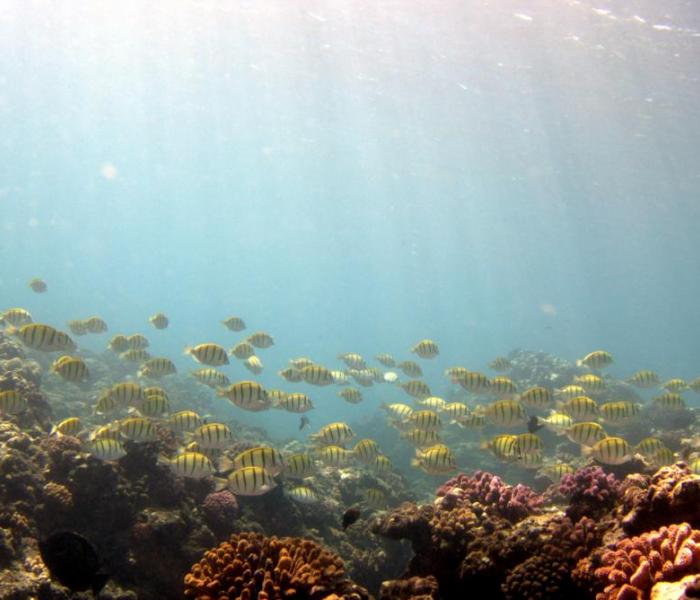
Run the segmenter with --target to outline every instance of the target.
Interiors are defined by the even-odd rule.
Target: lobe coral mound
[[[368,600],[369,594],[362,588],[344,577],[344,562],[337,556],[309,539],[286,537],[266,537],[256,533],[246,532],[232,535],[229,540],[206,552],[202,558],[185,577],[185,597],[201,600],[313,600],[325,598],[339,600]]]

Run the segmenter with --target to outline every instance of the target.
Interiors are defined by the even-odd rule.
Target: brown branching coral
[[[234,535],[226,542],[207,552],[185,577],[185,594],[186,598],[230,600],[279,600],[283,599],[306,600],[318,600],[332,597],[341,600],[363,600],[369,597],[365,590],[344,578],[344,564],[340,558],[308,539],[267,537],[249,532]]]
[[[582,594],[573,585],[569,576],[570,567],[568,557],[564,551],[549,545],[539,554],[535,554],[510,571],[501,587],[506,600],[525,598],[532,600],[544,600],[552,598],[583,598]]]

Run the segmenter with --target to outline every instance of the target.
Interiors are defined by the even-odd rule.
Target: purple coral
[[[234,495],[228,490],[217,491],[207,495],[202,504],[202,509],[207,523],[212,530],[218,534],[227,534],[231,532],[233,524],[238,514],[238,504]]]
[[[483,471],[476,471],[471,477],[465,474],[460,474],[447,481],[437,490],[436,494],[440,502],[451,504],[462,502],[479,502],[489,508],[493,509],[501,516],[515,523],[531,514],[539,512],[540,508],[544,502],[544,497],[525,485],[519,484],[512,486],[508,485],[499,477],[491,473]]]
[[[570,500],[566,513],[572,520],[577,521],[584,516],[596,518],[601,516],[613,508],[620,495],[620,483],[613,474],[606,474],[600,466],[591,466],[578,469],[575,473],[563,476],[559,486],[559,492]]]

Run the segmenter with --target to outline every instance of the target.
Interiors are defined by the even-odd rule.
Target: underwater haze
[[[140,328],[144,314],[163,309],[177,326],[172,351],[192,341],[192,335],[222,335],[213,319],[236,311],[276,332],[279,344],[312,354],[406,346],[423,336],[439,338],[444,354],[472,362],[524,345],[575,356],[599,345],[614,350],[622,365],[643,363],[689,376],[698,352],[698,161],[698,15],[691,3],[487,2],[215,2],[178,0],[164,5],[129,2],[80,3],[4,2],[0,14],[0,114],[4,125],[0,148],[2,291],[6,298],[18,295],[34,275],[51,282],[52,295],[25,302],[57,321],[96,311],[122,328]]]
[[[693,428],[700,390],[700,236],[700,61],[700,10],[693,0],[202,0],[69,2],[6,0],[0,3],[0,259],[0,346],[41,367],[45,417],[26,417],[25,397],[0,401],[1,418],[39,441],[76,435],[79,449],[112,417],[120,444],[101,467],[123,476],[147,439],[135,439],[123,420],[146,413],[138,402],[109,418],[93,406],[112,385],[144,379],[108,345],[115,334],[145,334],[151,356],[169,358],[178,373],[162,378],[173,408],[198,410],[198,418],[241,424],[240,450],[254,442],[275,444],[283,455],[314,447],[323,425],[340,423],[393,448],[385,453],[395,462],[392,504],[424,497],[456,470],[489,468],[510,481],[535,485],[534,470],[565,462],[572,472],[592,457],[606,468],[629,461],[645,436],[662,436],[669,454],[644,461],[619,477],[695,457],[700,432]],[[343,388],[290,384],[278,374],[299,356],[361,380],[342,353],[359,353],[376,369],[380,352],[421,363],[422,376],[384,364],[357,404],[337,398]],[[269,390],[304,391],[315,404],[306,426],[295,411],[253,409],[196,383],[190,372],[213,365],[234,382],[253,379]],[[60,355],[16,329],[10,307],[26,308],[35,322],[70,332],[94,379],[82,388],[58,377]],[[583,420],[600,421],[619,446],[605,449],[581,442],[568,415],[551,416],[569,396],[564,388],[603,371],[603,381],[588,382],[593,405],[570,408]],[[259,351],[263,372],[254,375],[235,357],[225,366],[184,351],[199,344],[230,346],[259,330],[274,336],[273,346]],[[420,423],[382,408],[432,397],[404,386],[418,377],[430,384],[432,395],[461,403],[480,423],[467,425],[466,414],[441,413],[442,424]],[[531,465],[529,451],[501,452],[493,436],[504,431],[542,435],[545,452]],[[333,496],[367,465],[343,471],[340,457],[333,461],[319,495]],[[181,455],[188,437],[171,432],[179,447],[154,447],[143,461],[155,479],[156,460]],[[69,323],[98,314],[109,330],[83,337]],[[465,369],[512,376],[510,383],[470,383]],[[457,457],[426,452],[440,426]],[[369,588],[402,572],[363,574],[348,570]],[[232,314],[245,319],[246,329],[238,334],[221,325]],[[62,431],[59,420],[79,416],[83,429]],[[544,384],[548,397],[526,399],[524,391]],[[436,344],[433,356],[414,351],[421,339]],[[27,285],[35,277],[47,283],[47,293],[34,293]],[[148,318],[162,311],[168,328],[154,329]],[[97,531],[58,519],[54,523],[78,532]],[[188,566],[211,541],[180,559]],[[221,464],[208,463],[206,477],[223,474]],[[509,357],[508,366],[491,368],[495,357]],[[231,531],[210,526],[218,542]],[[605,401],[625,401],[598,414]],[[461,376],[444,371],[464,364]],[[600,441],[595,426],[586,442]],[[499,394],[511,403],[494,408]],[[261,519],[267,535],[279,532]],[[423,435],[413,448],[405,439]]]

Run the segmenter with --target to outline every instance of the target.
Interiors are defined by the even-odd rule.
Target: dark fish
[[[300,418],[299,430],[301,430],[310,425],[310,421],[308,417],[302,415]]]
[[[541,424],[537,416],[533,415],[529,420],[527,426],[528,432],[533,434],[543,427],[543,424]]]
[[[57,531],[39,543],[40,554],[52,577],[66,587],[73,591],[84,591],[91,589],[96,596],[108,581],[109,575],[102,569],[102,562],[95,548],[86,538],[72,531]]]
[[[359,519],[361,513],[358,507],[353,507],[348,509],[343,513],[342,520],[342,526],[343,530],[345,530]]]

